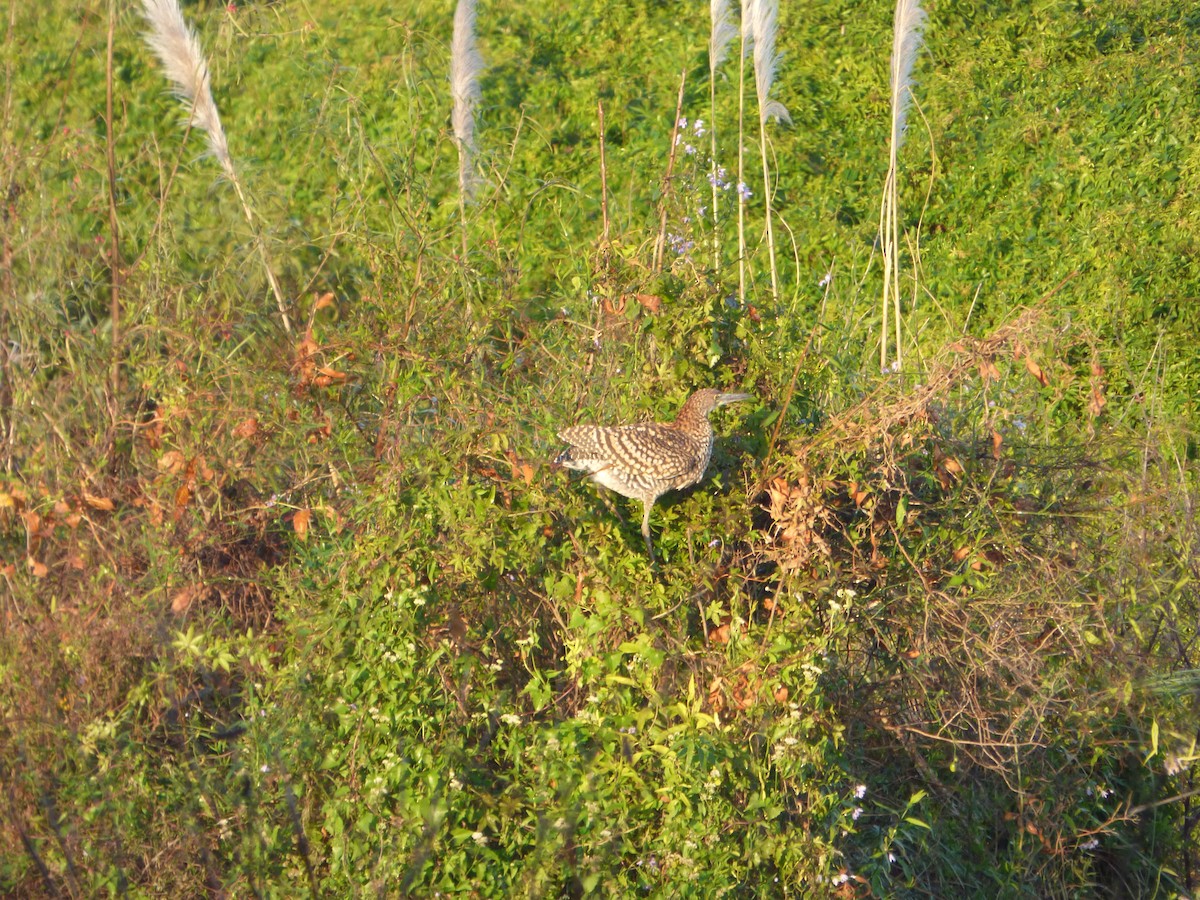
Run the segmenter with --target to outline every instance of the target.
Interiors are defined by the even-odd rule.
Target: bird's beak
[[[733,403],[755,399],[752,394],[744,393],[721,393],[716,399],[717,406],[721,406]]]

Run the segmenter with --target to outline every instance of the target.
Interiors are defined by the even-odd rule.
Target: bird
[[[640,500],[643,505],[642,532],[651,561],[655,557],[649,522],[652,506],[662,494],[698,483],[704,475],[711,457],[714,436],[708,417],[712,410],[723,405],[754,399],[749,393],[731,393],[708,388],[695,391],[683,405],[672,423],[645,423],[617,426],[578,425],[562,430],[557,436],[569,445],[556,459],[556,463],[571,469],[586,472],[594,482],[628,498]]]

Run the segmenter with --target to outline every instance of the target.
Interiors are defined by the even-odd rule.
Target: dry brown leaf
[[[112,511],[116,508],[114,502],[109,498],[92,494],[84,487],[82,491],[82,496],[85,502],[94,509],[102,511]]]
[[[67,526],[72,529],[76,528],[82,520],[82,516],[78,513],[70,513],[65,517],[64,521]]]
[[[1001,447],[1003,439],[1001,434],[997,431],[993,429],[992,434],[992,454],[994,459],[999,460],[1001,457]]]
[[[253,437],[258,433],[259,427],[256,417],[249,417],[237,425],[232,431],[234,438],[248,439]]]
[[[12,508],[16,505],[13,496],[9,493],[0,491],[0,508]]]
[[[173,515],[174,521],[178,522],[191,500],[193,493],[186,482],[178,488],[175,494],[174,501],[174,511]]]
[[[953,558],[955,562],[961,562],[970,552],[969,546],[965,545],[956,549],[953,554]]]
[[[660,297],[652,294],[639,293],[634,295],[636,301],[648,311],[651,315],[658,314],[661,309],[662,301]]]
[[[172,449],[167,451],[158,459],[156,464],[160,473],[176,475],[183,470],[186,464],[186,458],[180,451]]]
[[[344,382],[347,378],[346,374],[328,367],[318,367],[316,370],[317,374],[313,379],[312,384],[317,387],[329,387],[331,384]]]
[[[779,685],[774,692],[774,698],[778,703],[783,704],[787,702],[790,695],[787,686]]]
[[[69,514],[71,509],[69,505],[64,500],[58,500],[54,503],[53,510],[56,517],[63,518]]]
[[[1031,355],[1027,354],[1024,358],[1024,364],[1029,372],[1043,387],[1047,387],[1049,383],[1048,377]]]
[[[195,460],[195,470],[202,481],[212,481],[215,477],[215,472],[207,464],[205,457],[202,455],[198,455]]]
[[[615,304],[610,298],[605,298],[602,305],[605,312],[610,315],[622,315],[626,308],[626,299],[623,295],[618,297]]]
[[[293,528],[298,539],[302,542],[306,542],[312,513],[310,509],[303,509],[295,512],[292,521]]]
[[[334,293],[330,292],[326,292],[317,298],[313,311],[318,311],[324,308],[331,307],[336,309],[337,305]]]
[[[86,568],[86,564],[83,558],[76,553],[69,553],[66,559],[67,566],[76,571],[82,571]]]
[[[195,585],[189,585],[176,592],[172,598],[171,603],[171,611],[176,614],[182,614],[189,608],[199,591]]]
[[[709,639],[711,643],[722,645],[728,644],[730,639],[730,623],[725,623],[709,632]]]
[[[995,380],[999,380],[1000,376],[999,370],[990,358],[985,358],[978,361],[978,367],[981,377],[985,383]]]
[[[48,569],[46,565],[35,559],[30,555],[27,559],[27,564],[33,577],[38,579],[46,577],[48,573]]]
[[[311,329],[306,329],[304,336],[297,342],[294,348],[294,368],[297,372],[301,386],[311,384],[316,369],[315,354],[319,352],[319,346],[314,340]]]

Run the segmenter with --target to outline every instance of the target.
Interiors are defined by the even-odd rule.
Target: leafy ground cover
[[[736,65],[720,70],[715,123],[708,109],[707,10],[682,3],[483,5],[478,42],[487,62],[478,127],[482,184],[462,242],[447,78],[450,11],[425,4],[203,4],[186,7],[210,56],[214,93],[255,215],[253,228],[196,134],[185,136],[134,9],[114,10],[112,141],[106,133],[107,4],[12,6],[4,37],[0,538],[4,581],[0,643],[0,891],[16,895],[356,895],[1189,896],[1197,885],[1197,465],[1198,15],[1171,3],[949,3],[932,6],[899,183],[906,230],[906,368],[879,373],[877,221],[886,154],[891,6],[842,2],[782,9],[777,89],[794,125],[771,130],[781,296],[772,297],[762,228],[762,184],[750,180],[751,290],[738,302],[731,190],[721,190],[720,268],[711,264],[709,127],[717,126],[720,167],[735,169]],[[629,514],[551,464],[564,424],[669,417],[694,387],[753,390],[758,402],[717,414],[718,445],[706,481],[656,507],[656,569]],[[290,303],[293,332],[282,331],[256,244],[261,236]],[[681,72],[686,126],[667,182]],[[653,264],[663,221],[666,264]]]

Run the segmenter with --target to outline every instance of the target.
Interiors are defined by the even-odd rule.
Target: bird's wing
[[[669,481],[680,477],[692,471],[701,461],[702,448],[691,438],[673,429],[664,429],[659,425],[648,423],[625,426],[615,429],[616,439],[609,442],[615,451],[608,457],[614,467],[634,475],[649,475],[656,480]]]

